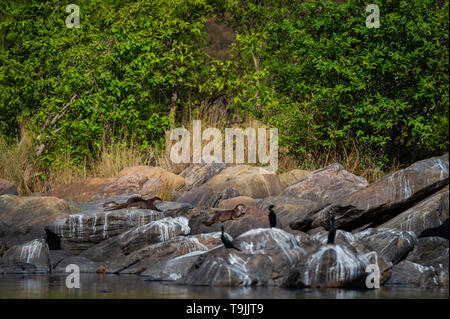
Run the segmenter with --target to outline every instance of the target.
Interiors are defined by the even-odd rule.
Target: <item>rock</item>
[[[448,185],[441,190],[421,201],[412,207],[401,213],[392,219],[378,227],[393,228],[408,231],[413,231],[418,237],[425,229],[434,228],[440,226],[445,220],[449,218],[449,187]]]
[[[211,233],[210,232],[220,231],[222,224],[224,227],[226,232],[235,237],[251,229],[267,227],[269,226],[267,213],[255,207],[248,207],[246,214],[240,216],[239,218],[216,223],[209,226],[204,225],[203,223],[211,218],[217,210],[211,209],[203,209],[199,208],[194,210],[190,213],[189,226],[191,229],[191,234]]]
[[[127,255],[112,259],[107,264],[107,272],[129,274],[139,274],[152,267],[157,262],[171,259],[197,251],[206,251],[221,244],[220,235],[222,235],[218,232],[213,233],[185,236],[179,236],[160,243],[148,245]]]
[[[151,267],[146,267],[148,268],[139,275],[143,276],[148,277],[148,280],[165,281],[175,281],[188,274],[191,268],[197,261],[200,256],[206,252],[204,251],[195,251],[167,260],[160,261],[156,261]]]
[[[3,179],[0,178],[0,195],[10,194],[11,195],[19,195],[18,192],[16,185],[7,180]]]
[[[281,191],[283,186],[277,175],[272,172],[261,168],[244,165],[240,165],[238,166],[228,167],[207,181],[204,185],[214,186],[216,191],[227,188],[231,186],[238,191],[239,195],[252,197],[253,198],[264,198],[270,196],[278,195]]]
[[[5,244],[1,241],[0,242],[0,257],[2,257],[5,252],[6,252],[7,248]]]
[[[41,273],[35,265],[29,263],[19,262],[13,262],[15,263],[10,263],[6,264],[0,263],[0,274],[32,274]]]
[[[286,188],[279,196],[299,200],[304,200],[326,204],[331,203],[343,197],[348,194],[365,188],[368,184],[364,178],[352,174],[345,170],[341,164],[336,163],[315,171]]]
[[[124,209],[109,211],[105,211],[102,209],[95,209],[76,214],[69,215],[66,219],[63,227],[62,238],[62,249],[70,251],[77,254],[102,241],[120,234],[136,226],[142,226],[148,223],[165,217],[163,212],[159,212],[151,210],[141,209]]]
[[[175,201],[181,202],[188,203],[194,206],[198,206],[217,207],[220,202],[227,199],[239,196],[239,192],[233,187],[227,187],[225,188],[213,186],[202,185],[198,187],[194,188],[187,192],[181,194]]]
[[[51,268],[52,270],[55,269],[58,264],[64,259],[70,257],[74,257],[74,256],[70,251],[60,250],[49,250],[49,256]]]
[[[112,182],[115,178],[89,178],[83,181],[72,183],[59,185],[55,187],[48,195],[72,201],[81,202],[86,202],[90,200],[103,186]]]
[[[227,168],[227,165],[220,161],[217,161],[210,163],[192,164],[187,168],[179,174],[185,179],[185,184],[188,191],[194,187],[199,186],[203,184],[213,177],[218,174],[223,170]]]
[[[0,263],[3,264],[21,265],[21,263],[32,264],[34,267],[33,273],[50,273],[50,263],[48,246],[43,239],[36,239],[21,245],[17,245],[13,246],[5,252],[1,259]],[[26,271],[30,271],[31,268],[25,265]]]
[[[124,168],[118,175],[119,178],[127,175],[135,173],[139,174],[148,178],[159,178],[163,184],[171,185],[174,190],[180,189],[184,186],[185,182],[183,177],[179,175],[174,174],[164,169],[159,167],[145,166],[134,166],[132,167]]]
[[[420,238],[412,251],[407,256],[406,260],[426,266],[433,266],[437,267],[441,264],[444,264],[448,269],[449,257],[449,241],[445,239],[438,237],[428,237],[426,238]]]
[[[201,254],[197,261],[188,273],[176,282],[182,284],[204,286],[220,286],[227,287],[250,286],[264,286],[273,285],[271,278],[272,270],[272,265],[269,257],[259,254],[257,255],[241,253],[234,250],[226,250],[223,246],[213,253]]]
[[[259,201],[247,196],[238,196],[232,198],[223,200],[219,203],[218,208],[225,209],[233,209],[239,204],[243,204],[248,207],[257,205],[258,202]]]
[[[79,256],[71,256],[73,257],[69,257],[65,258],[56,265],[55,270],[56,273],[66,273],[66,267],[69,265],[73,264],[79,267],[80,273],[94,273],[98,272],[100,266],[101,267],[105,267],[104,263],[99,262],[95,262],[83,257]]]
[[[311,174],[311,171],[304,170],[298,169],[294,169],[292,170],[279,175],[280,181],[286,185],[286,187],[291,185],[296,182],[306,177]]]
[[[94,261],[108,261],[118,256],[130,254],[130,253],[150,244],[166,241],[177,236],[188,235],[190,231],[187,218],[185,217],[179,217],[175,218],[167,217],[165,218],[151,222],[142,226],[135,227],[119,235],[103,241],[96,245],[91,247],[80,254],[81,257],[85,257]]]
[[[448,176],[448,154],[444,155],[417,162],[406,168],[395,172],[382,178],[370,185],[360,190],[347,195],[336,203],[332,204],[321,210],[312,212],[305,217],[291,224],[292,229],[306,230],[320,226],[328,227],[330,213],[336,216],[335,227],[346,230],[353,230],[363,226],[375,227],[387,221],[408,208],[439,190],[447,185],[449,181]]]
[[[410,286],[415,287],[428,288],[439,287],[439,277],[434,268],[432,267],[427,267],[405,260],[398,264],[393,267],[392,272],[390,279],[386,282],[385,286]]]
[[[148,179],[148,177],[141,175],[137,173],[130,173],[132,174],[122,176],[103,186],[91,199],[96,200],[105,198],[109,198],[120,195],[124,194],[137,193],[141,190]]]
[[[353,234],[356,239],[370,249],[376,251],[378,254],[394,264],[399,262],[404,259],[413,248],[417,241],[416,235],[412,232],[401,231],[396,229],[382,228],[377,229],[371,228],[364,231]]]
[[[233,287],[261,285],[265,286],[278,285],[296,262],[306,256],[307,252],[314,249],[314,245],[307,235],[297,236],[276,228],[251,229],[233,240],[234,244],[240,251],[233,249],[225,249],[222,245],[199,256],[189,272],[176,283],[192,285],[223,286]]]
[[[138,192],[140,196],[142,196],[146,198],[150,198],[156,196],[160,197],[161,195],[161,190],[163,187],[163,181],[159,178],[148,178],[141,188]]]
[[[51,222],[65,217],[78,211],[75,207],[71,205],[65,200],[50,196],[36,197],[26,197],[11,195],[2,195],[0,198],[0,238],[6,246],[10,247],[14,245],[21,244],[37,238],[44,238],[44,227]]]
[[[353,250],[346,246],[336,245],[326,245],[320,247],[306,259],[302,259],[284,280],[283,286],[293,288],[301,288],[305,287],[322,288],[359,287],[364,287],[366,276],[365,270],[369,262],[365,256],[360,256]]]

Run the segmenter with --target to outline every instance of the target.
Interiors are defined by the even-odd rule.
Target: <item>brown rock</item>
[[[238,196],[232,198],[223,200],[219,203],[218,208],[227,209],[232,209],[237,206],[235,205],[242,204],[243,204],[248,207],[257,205],[258,201],[250,197],[246,196]]]
[[[443,187],[443,189],[421,201],[415,205],[378,227],[395,228],[406,231],[413,231],[418,237],[425,229],[434,228],[440,226],[445,220],[449,218],[449,186]]]
[[[36,238],[44,238],[44,227],[53,221],[60,219],[77,212],[76,208],[70,205],[65,200],[50,196],[36,197],[26,197],[10,195],[2,195],[0,198],[0,237],[5,244],[9,247],[17,244],[21,244]]]
[[[205,185],[218,187],[219,188],[224,189],[231,186],[237,190],[240,195],[247,196],[254,198],[264,198],[270,196],[278,195],[282,189],[282,184],[277,175],[271,172],[261,168],[244,165],[240,165],[238,166],[228,167],[207,181]]]
[[[148,178],[144,176],[137,173],[130,173],[132,174],[122,176],[103,186],[91,199],[95,200],[112,197],[125,194],[131,194],[138,193],[142,189]]]
[[[215,162],[211,163],[192,164],[187,168],[179,174],[185,179],[185,184],[188,191],[194,187],[199,186],[203,184],[226,168],[227,168],[227,165],[221,162]]]
[[[294,169],[292,170],[279,175],[280,181],[284,183],[287,186],[289,186],[312,173],[310,171],[298,169]]]
[[[234,187],[230,186],[223,188],[219,186],[213,186],[204,185],[194,188],[187,192],[181,194],[176,200],[178,202],[188,203],[194,206],[198,206],[217,207],[221,201],[239,196],[239,193]]]
[[[47,245],[43,239],[36,239],[21,245],[16,245],[7,250],[1,259],[1,264],[10,264],[25,263],[34,265],[36,268],[34,272],[39,272],[46,273],[50,272],[50,265],[49,250]]]
[[[123,177],[130,174],[136,173],[148,178],[159,178],[165,183],[171,184],[174,190],[179,189],[184,186],[184,179],[182,176],[171,173],[164,169],[159,167],[145,166],[135,166],[133,167],[124,168],[119,174],[118,177]]]
[[[0,178],[0,195],[9,194],[14,195],[18,195],[18,191],[16,185],[7,180],[3,179]]]
[[[86,202],[90,200],[92,196],[99,192],[101,188],[107,184],[111,183],[115,179],[111,178],[90,178],[83,181],[79,182],[60,185],[56,186],[48,195],[53,196],[64,199],[79,202]]]
[[[320,226],[328,227],[330,214],[334,214],[336,218],[335,224],[337,228],[348,230],[356,229],[365,225],[375,226],[383,223],[425,198],[449,184],[448,183],[448,153],[440,157],[436,157],[417,162],[407,168],[395,172],[358,191],[348,194],[337,202],[319,211],[310,212],[307,216],[292,223],[291,227],[295,229],[304,230]]]

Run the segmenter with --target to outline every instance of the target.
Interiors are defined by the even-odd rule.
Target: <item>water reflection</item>
[[[289,290],[276,287],[249,287],[237,288],[180,286],[169,283],[147,281],[142,277],[130,275],[111,275],[81,274],[80,289],[68,289],[65,285],[66,274],[54,274],[50,275],[0,275],[0,298],[125,298],[139,299],[144,298],[168,298],[172,299],[197,298],[223,298],[244,299],[248,298],[257,299],[296,298],[307,299],[328,298],[326,299],[391,298],[449,298],[449,289],[439,289],[429,290],[414,288],[384,288],[372,290],[317,289],[305,289]]]

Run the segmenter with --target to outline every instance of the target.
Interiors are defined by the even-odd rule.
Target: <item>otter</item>
[[[203,221],[203,225],[209,226],[215,223],[219,222],[223,222],[227,220],[233,220],[245,214],[247,209],[245,205],[243,204],[239,204],[233,209],[216,211],[212,217],[205,221]]]
[[[277,222],[276,217],[276,215],[273,209],[275,206],[276,205],[271,205],[267,208],[269,209],[269,213],[268,217],[269,219],[269,223],[271,228],[276,227]]]
[[[158,197],[154,197],[150,199],[146,200],[138,196],[134,197],[132,197],[127,200],[127,202],[121,204],[117,204],[115,201],[107,202],[103,204],[104,210],[110,211],[111,210],[116,210],[124,208],[150,209],[155,211],[162,212],[155,205],[155,201],[162,201],[162,199]]]
[[[226,236],[225,236],[224,232],[224,228],[225,227],[221,226],[221,230],[222,232],[221,236],[221,240],[224,245],[226,249],[233,248],[239,251],[240,251],[240,249],[234,246],[233,242]]]

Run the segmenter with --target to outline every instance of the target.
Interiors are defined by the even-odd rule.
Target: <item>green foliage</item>
[[[57,164],[62,154],[69,154],[75,164],[100,151],[104,137],[111,142],[127,137],[138,142],[142,149],[163,144],[165,131],[208,101],[224,95],[232,102],[232,107],[246,116],[256,118],[279,128],[281,143],[300,159],[307,155],[333,151],[351,152],[353,147],[364,149],[380,164],[395,160],[407,162],[447,151],[449,122],[448,69],[448,1],[424,0],[373,0],[380,8],[380,29],[366,28],[366,1],[350,0],[340,4],[325,0],[292,1],[258,0],[107,0],[78,0],[81,13],[80,28],[70,29],[65,26],[65,6],[56,0],[34,2],[15,0],[0,2],[0,132],[9,143],[18,137],[21,125],[29,126],[41,142],[49,135],[49,142],[41,158],[47,164]],[[230,60],[216,60],[205,52],[207,36],[204,26],[211,17],[227,22],[236,34]]]

